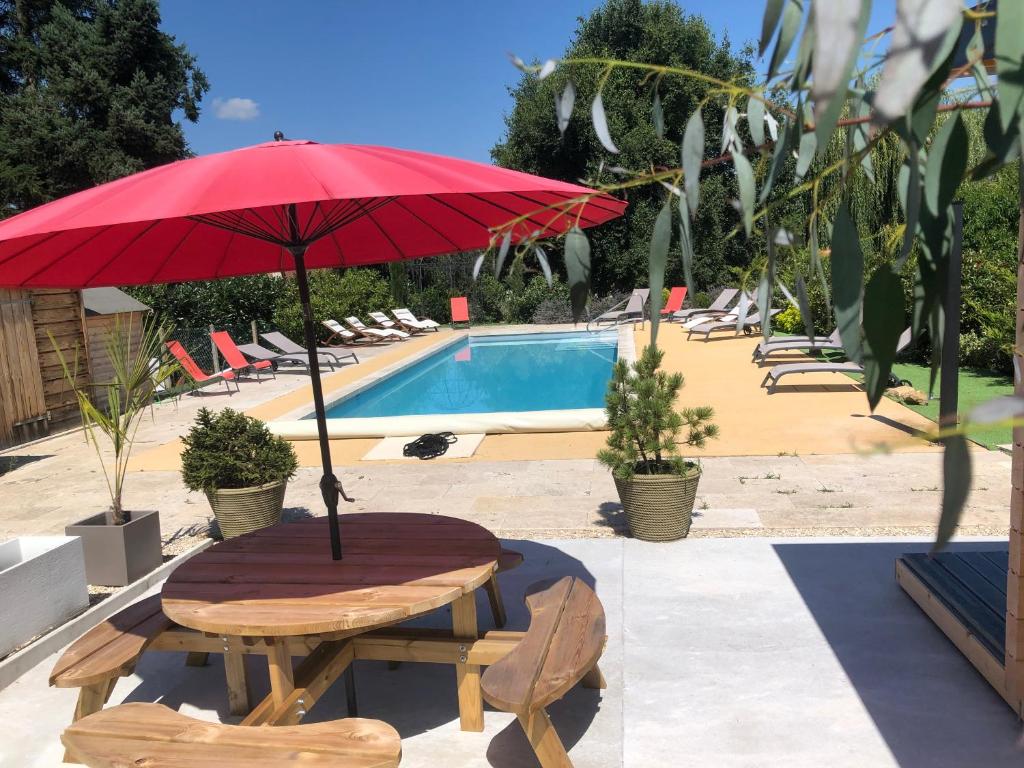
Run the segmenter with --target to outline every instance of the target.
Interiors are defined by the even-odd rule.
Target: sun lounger
[[[467,299],[464,297],[454,297],[450,299],[451,324],[453,328],[458,324],[465,323],[467,327],[471,326]]]
[[[214,331],[209,335],[230,369],[238,375],[248,372],[252,372],[259,382],[260,372],[268,370],[273,375],[272,363],[267,360],[248,361],[238,348],[233,340],[226,331]]]
[[[410,333],[396,329],[389,329],[371,328],[362,323],[356,316],[349,316],[343,319],[352,331],[358,334],[393,339],[404,340],[410,337]]]
[[[688,329],[687,340],[694,334],[703,334],[706,342],[710,337],[711,333],[732,330],[738,335],[741,330],[745,334],[749,334],[761,327],[761,311],[756,311],[749,315],[737,326],[737,318],[726,320],[711,320]],[[781,310],[772,308],[770,315],[778,314]]]
[[[754,350],[752,360],[765,359],[772,353],[784,351],[802,351],[806,352],[827,351],[843,351],[843,346],[837,329],[830,336],[817,336],[813,341],[805,336],[782,337],[778,338],[772,337],[767,341],[762,341]]]
[[[713,316],[729,314],[727,308],[730,304],[739,294],[739,289],[727,288],[722,290],[716,299],[706,308],[692,308],[675,312],[672,316],[672,321],[682,321],[690,319],[699,315]]]
[[[282,333],[274,331],[260,334],[262,339],[287,354],[308,356],[307,350],[293,341]],[[318,359],[340,365],[344,359],[351,358],[353,362],[358,363],[358,359],[354,352],[340,353],[336,348],[324,347],[317,347]]]
[[[376,322],[378,327],[385,329],[396,329],[404,331],[412,335],[423,333],[425,329],[388,318],[383,312],[368,312],[369,316]]]
[[[434,320],[427,318],[417,318],[408,308],[399,308],[392,310],[392,314],[398,321],[404,325],[409,325],[427,330],[431,329],[436,331],[441,325]]]
[[[301,355],[275,352],[255,343],[237,345],[238,349],[249,359],[255,361],[268,361],[275,372],[282,363],[300,366],[306,369],[306,374],[310,373],[308,359]],[[333,364],[327,360],[327,364],[333,371]]]
[[[670,292],[668,299],[665,305],[660,311],[661,316],[672,315],[676,312],[680,311],[687,292],[687,287],[673,287]]]
[[[767,386],[769,394],[773,393],[776,385],[782,377],[790,374],[819,373],[864,373],[864,366],[858,363],[846,361],[838,361],[834,362],[814,362],[783,364],[774,366],[769,370],[761,384],[762,388]],[[897,354],[905,350],[910,344],[912,340],[912,331],[909,327],[901,334],[897,346]]]
[[[649,289],[634,289],[630,296],[626,301],[623,309],[618,310],[614,309],[603,313],[590,322],[595,325],[610,324],[618,324],[628,322],[642,322],[644,318],[645,307],[650,293]]]
[[[333,334],[327,339],[326,343],[331,346],[336,340],[339,345],[371,344],[384,342],[386,340],[380,337],[360,336],[352,331],[345,328],[335,320],[330,319],[322,321],[322,325]]]
[[[239,386],[235,375],[231,370],[227,370],[209,375],[202,371],[180,342],[173,340],[166,343],[166,347],[177,360],[188,376],[192,394],[196,393],[201,385],[207,382],[220,380],[224,382],[229,394],[231,394],[230,382],[234,382],[238,392]]]

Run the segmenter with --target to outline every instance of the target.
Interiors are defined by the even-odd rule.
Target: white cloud
[[[215,116],[219,119],[245,121],[252,120],[260,116],[259,106],[257,102],[248,98],[231,97],[227,99],[215,98],[212,103]]]

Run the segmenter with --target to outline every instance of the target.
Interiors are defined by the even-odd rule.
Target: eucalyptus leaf
[[[736,326],[737,333],[742,331],[744,322],[749,315],[749,311],[751,303],[751,298],[745,290],[741,292],[739,300],[734,311],[737,317]]]
[[[819,280],[826,305],[826,310],[828,315],[832,315],[831,292],[825,273],[819,249],[817,229],[817,218],[815,215],[811,220],[809,227],[808,245],[809,249],[811,273],[817,276]]]
[[[659,93],[655,91],[653,99],[652,112],[652,119],[654,126],[655,132],[659,139],[664,137],[664,114],[662,104]]]
[[[808,293],[807,287],[805,282],[803,276],[798,274],[796,278],[795,286],[798,305],[806,336],[810,339],[812,343],[815,341],[815,330],[813,312]]]
[[[987,401],[975,407],[971,410],[967,419],[969,423],[978,425],[996,423],[1019,418],[1024,415],[1024,397],[1017,395],[1004,395]]]
[[[771,113],[771,112],[766,109],[764,111],[764,120],[767,126],[770,139],[774,142],[778,140],[778,131],[779,123]]]
[[[767,341],[770,335],[770,314],[769,309],[771,304],[772,290],[772,278],[770,265],[766,265],[759,281],[756,300],[762,321],[761,326],[763,340]],[[746,318],[745,313],[743,317],[737,317],[737,333],[743,330],[743,325]],[[769,244],[769,254],[772,248]]]
[[[765,118],[765,108],[762,100],[754,96],[748,98],[746,110],[748,127],[752,140],[755,146],[762,146],[765,142],[764,130]]]
[[[902,268],[910,254],[916,237],[921,207],[922,189],[920,167],[920,154],[912,144],[909,148],[908,156],[899,173],[898,182],[898,189],[902,191],[900,195],[904,207],[905,225],[903,242],[897,264],[898,268]]]
[[[857,230],[850,216],[847,202],[845,198],[840,204],[833,227],[831,257],[834,309],[839,333],[848,358],[856,363],[862,361],[861,310],[863,286],[864,259]]]
[[[999,3],[995,34],[995,54],[997,73],[997,89],[999,98],[1000,118],[1004,133],[1009,129],[1015,118],[1019,116],[1024,98],[1024,28],[1024,3],[1011,1]]]
[[[613,142],[608,129],[607,120],[603,104],[602,94],[599,92],[593,100],[591,112],[593,125],[595,132],[604,148],[608,151],[617,154],[620,152]]]
[[[766,80],[771,80],[778,72],[781,66],[790,50],[798,32],[803,15],[803,5],[802,0],[786,0],[782,14],[781,29],[770,62]]]
[[[864,36],[871,9],[871,0],[844,0],[840,2],[814,2],[813,29],[815,34],[813,53],[814,76],[811,82],[811,96],[814,102],[815,127],[817,143],[823,147],[828,143],[844,103],[848,85]]]
[[[784,0],[767,0],[765,4],[765,10],[762,23],[762,28],[759,46],[759,57],[764,55],[769,43],[774,35],[779,23],[780,18],[782,14]]]
[[[891,41],[873,101],[876,124],[885,124],[905,115],[918,96],[922,87],[938,66],[946,59],[959,37],[963,4],[962,0],[896,0],[896,18],[891,35]],[[1019,25],[1013,33],[1019,37]],[[1001,25],[1003,10],[1000,6]]]
[[[556,62],[552,59],[548,59],[541,68],[538,73],[538,79],[543,80],[555,71],[556,67]]]
[[[882,264],[874,273],[865,287],[863,315],[865,388],[872,412],[876,407],[884,394],[896,355],[905,315],[902,282],[891,264]]]
[[[650,243],[649,260],[649,293],[651,325],[651,344],[656,345],[661,310],[663,301],[662,291],[664,286],[664,278],[671,241],[671,197],[667,197],[656,218]]]
[[[797,180],[802,180],[806,174],[814,157],[817,146],[817,136],[815,132],[804,130],[800,136],[797,161],[794,173]]]
[[[966,437],[961,434],[953,434],[943,439],[945,449],[943,455],[943,491],[937,536],[933,551],[938,551],[945,547],[955,532],[963,509],[969,496],[972,476],[971,458]]]
[[[952,201],[966,171],[968,160],[968,134],[961,115],[958,111],[944,121],[933,141],[928,156],[924,181],[924,198],[932,213],[943,211]]]
[[[535,245],[535,254],[548,286],[550,288],[553,284],[553,276],[549,261],[546,253],[540,245]]]
[[[979,96],[984,99],[991,99],[992,95],[987,73],[983,62],[985,46],[980,22],[976,22],[974,34],[968,44],[966,51],[968,61],[973,61],[971,73],[975,81]]]
[[[699,180],[705,149],[705,130],[701,110],[697,109],[688,119],[681,146],[681,158],[684,175],[684,188],[686,193],[688,206],[691,212],[696,212],[699,202]]]
[[[568,126],[574,106],[576,97],[576,91],[573,83],[571,80],[567,82],[565,87],[560,95],[556,97],[556,114],[559,130],[562,135]]]
[[[744,228],[748,238],[751,234],[753,225],[753,218],[756,196],[755,184],[752,167],[746,157],[741,153],[733,153],[732,157],[736,172],[739,191],[739,198]]]
[[[775,283],[779,288],[790,305],[794,308],[799,310],[799,303],[796,297],[779,277],[775,277]]]
[[[859,124],[850,127],[853,148],[855,152],[862,153],[861,166],[869,182],[874,183],[875,178],[871,151],[866,151],[868,144],[868,136],[866,124]],[[870,114],[870,106],[864,98],[859,98],[853,108],[853,112],[857,118],[867,118]]]
[[[775,144],[772,160],[760,194],[758,204],[763,205],[766,201],[773,187],[775,181],[783,170],[788,159],[788,153],[791,142],[791,123],[787,120],[783,125],[779,138]]]
[[[578,227],[574,227],[565,235],[564,257],[574,321],[578,322],[583,317],[588,299],[591,267],[590,252],[590,244],[584,232]]]
[[[725,111],[723,118],[723,126],[721,136],[721,153],[740,151],[742,146],[737,133],[738,111],[734,106],[729,106]]]
[[[509,229],[505,234],[502,240],[496,257],[495,268],[495,276],[500,277],[501,271],[510,248],[511,244],[512,233]]]
[[[477,280],[486,255],[482,253],[479,255],[474,264],[472,274],[473,281]]]
[[[691,232],[690,218],[686,196],[679,196],[678,201],[678,211],[680,219],[679,227],[680,237],[680,244],[685,283],[691,295],[697,291],[697,287],[694,281],[692,272],[694,257]]]

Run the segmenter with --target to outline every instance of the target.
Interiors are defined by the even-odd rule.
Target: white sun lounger
[[[738,317],[734,317],[730,320],[719,320],[709,321],[688,329],[687,340],[694,334],[703,334],[706,342],[713,332],[733,330],[738,336],[740,332],[748,334],[759,328],[761,324],[761,311],[756,311],[746,317],[739,326],[739,330],[737,330]],[[782,310],[776,309],[770,309],[770,316],[777,314]]]
[[[359,343],[367,344],[380,343],[387,340],[383,337],[365,336],[361,336],[352,331],[345,328],[339,323],[332,319],[322,321],[323,326],[327,328],[333,335],[328,338],[326,343],[329,344],[336,340],[345,345],[351,345]]]
[[[399,308],[392,310],[392,315],[403,325],[428,330],[432,329],[436,331],[440,324],[428,318],[417,318],[408,308]]]
[[[386,329],[370,328],[363,324],[361,320],[354,316],[343,318],[348,327],[358,334],[393,339],[405,340],[410,337],[410,333],[396,329]]]

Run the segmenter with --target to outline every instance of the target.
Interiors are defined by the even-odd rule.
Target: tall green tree
[[[8,215],[79,190],[189,155],[180,119],[198,120],[200,103],[209,83],[188,48],[160,29],[161,19],[157,0],[0,0],[0,215]]]
[[[543,80],[527,74],[510,91],[515,104],[506,117],[506,137],[492,148],[492,158],[501,166],[570,181],[596,178],[604,161],[603,180],[612,178],[608,166],[621,166],[632,170],[679,165],[679,146],[688,117],[703,103],[708,157],[717,155],[722,122],[724,113],[719,99],[707,101],[708,85],[691,79],[671,78],[642,82],[633,72],[615,70],[603,87],[603,100],[610,130],[621,153],[613,156],[603,148],[589,121],[589,106],[598,91],[601,70],[597,67],[572,73],[578,108],[561,135],[553,104],[569,80],[569,73],[559,70]],[[563,57],[575,59],[597,57],[690,68],[723,80],[753,81],[749,50],[735,52],[727,38],[717,40],[703,17],[688,15],[672,0],[609,0],[586,18],[581,18]],[[662,189],[648,186],[629,191],[627,215],[592,232],[593,287],[599,294],[646,284],[649,233],[665,195]],[[701,193],[703,201],[693,228],[698,254],[695,264],[695,281],[704,287],[727,280],[727,267],[749,264],[749,248],[741,241],[724,239],[738,218],[729,201],[738,195],[731,167],[710,170],[702,176]],[[683,277],[678,245],[674,244],[666,279],[677,284]],[[664,133],[659,138],[652,122],[653,91],[657,89],[664,116]]]

